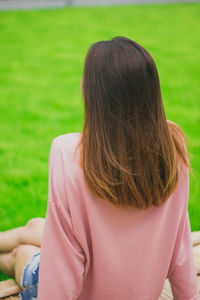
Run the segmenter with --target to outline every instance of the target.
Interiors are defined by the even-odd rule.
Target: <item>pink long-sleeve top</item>
[[[80,133],[72,133],[62,135],[54,139],[51,147],[49,159],[49,184],[48,205],[41,251],[38,293],[38,300],[157,300],[161,294],[166,278],[169,278],[175,300],[200,300],[192,251],[191,230],[188,212],[188,203],[189,177],[187,168],[183,167],[179,174],[179,182],[177,188],[168,200],[160,207],[152,207],[146,210],[141,210],[134,208],[120,208],[111,203],[96,196],[90,191],[85,183],[82,170],[79,164],[79,149],[75,157],[74,151],[80,137]]]

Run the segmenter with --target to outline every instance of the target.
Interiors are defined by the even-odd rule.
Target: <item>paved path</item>
[[[30,9],[35,8],[56,7],[60,7],[68,5],[76,6],[95,5],[100,5],[131,4],[135,4],[156,3],[162,3],[183,2],[188,2],[190,3],[195,2],[199,2],[200,0],[0,0],[0,10],[17,9]]]
[[[68,1],[62,0],[0,0],[0,10],[19,9],[32,9],[36,8],[55,7],[60,7],[65,6],[69,4]]]

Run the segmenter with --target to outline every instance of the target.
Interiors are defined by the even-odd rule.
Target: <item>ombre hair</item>
[[[189,162],[185,144],[186,138],[182,130],[174,123],[167,121],[164,110],[158,73],[154,60],[148,52],[139,44],[125,37],[116,37],[111,40],[94,43],[89,49],[85,61],[83,76],[84,122],[80,143],[81,149],[80,159],[86,183],[91,191],[98,196],[111,202],[118,206],[132,206],[142,209],[160,205],[166,201],[177,187],[179,164],[189,167]]]

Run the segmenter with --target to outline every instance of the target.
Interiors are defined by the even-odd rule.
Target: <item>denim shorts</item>
[[[24,289],[24,290],[20,292],[19,296],[20,300],[33,300],[37,298],[38,286],[39,271],[40,257],[40,252],[36,254],[32,256],[32,257],[26,266],[24,267],[21,280],[21,284]]]

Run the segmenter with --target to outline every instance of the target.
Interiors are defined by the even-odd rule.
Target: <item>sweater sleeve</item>
[[[188,194],[184,196],[186,196],[187,198],[185,203],[187,203],[184,208],[175,245],[169,270],[168,275],[169,281],[171,285],[172,292],[175,300],[200,300],[200,296],[198,290],[198,285],[197,281],[196,274],[194,259],[192,246],[191,231],[189,216],[188,212]],[[189,187],[189,175],[186,181]]]
[[[39,274],[38,295],[38,300],[77,300],[81,290],[84,271],[85,257],[83,250],[74,234],[69,210],[67,208],[67,192],[66,183],[64,179],[63,165],[61,152],[57,144],[53,143],[50,151],[49,164],[49,186],[48,203],[41,249],[41,253]]]

